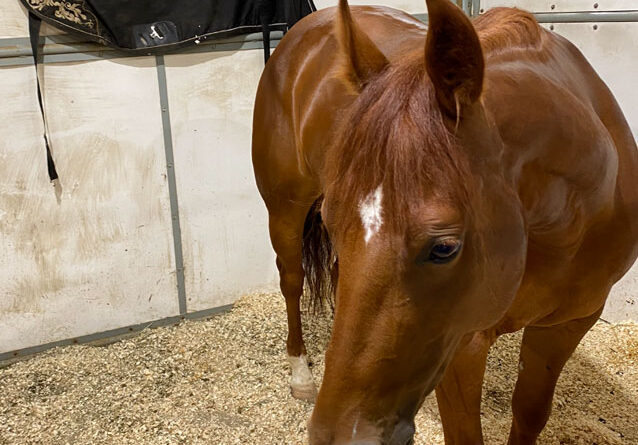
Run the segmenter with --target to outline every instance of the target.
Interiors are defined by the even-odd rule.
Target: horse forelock
[[[418,202],[433,194],[444,198],[467,201],[468,191],[463,179],[467,177],[469,170],[467,157],[446,124],[436,99],[434,89],[426,73],[422,54],[416,54],[395,65],[391,65],[381,74],[367,84],[345,115],[327,160],[324,173],[335,193],[344,221],[339,230],[347,230],[354,218],[359,219],[360,204],[379,188],[383,191],[383,211],[387,216],[382,219],[391,226],[399,227],[405,224],[410,209]]]

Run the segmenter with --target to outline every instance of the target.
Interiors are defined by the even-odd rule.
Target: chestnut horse
[[[292,394],[298,398],[314,399],[316,390],[307,364],[300,323],[300,300],[305,278],[314,293],[336,286],[334,325],[326,356],[325,374],[308,428],[311,444],[411,444],[414,432],[414,416],[428,393],[435,389],[447,444],[482,444],[480,414],[481,389],[488,350],[498,336],[524,328],[509,444],[534,444],[549,416],[554,389],[562,368],[582,338],[598,318],[611,287],[629,268],[638,254],[638,154],[634,138],[612,94],[578,50],[564,38],[540,27],[531,15],[518,9],[498,8],[471,21],[448,0],[428,0],[429,28],[403,12],[381,7],[352,7],[342,0],[338,7],[312,13],[287,33],[266,65],[257,94],[254,117],[253,160],[257,183],[269,213],[269,226],[288,314],[287,350],[292,368]]]

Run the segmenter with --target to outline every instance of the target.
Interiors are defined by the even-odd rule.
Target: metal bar
[[[70,62],[78,62],[96,60],[103,60],[127,57],[129,55],[116,52],[117,51],[107,51],[105,52],[77,53],[58,54],[48,55],[43,57],[41,64],[61,63]],[[33,63],[32,57],[0,58],[0,67],[7,67],[29,65]]]
[[[203,53],[209,52],[226,51],[248,50],[257,49],[263,49],[263,41],[259,40],[257,41],[240,42],[218,43],[205,46],[194,46],[186,48],[178,53],[180,54]],[[271,37],[270,49],[274,49],[280,41],[280,39],[273,40]]]
[[[418,20],[422,22],[427,24],[428,20],[428,16],[427,13],[421,13],[419,14],[413,14],[413,17]]]
[[[137,57],[149,54],[139,52],[133,52],[119,51],[112,48],[87,41],[80,40],[69,35],[55,35],[41,38],[40,42],[42,46],[41,54],[45,55],[81,53],[117,53],[119,57]],[[262,33],[251,33],[241,36],[236,36],[231,38],[206,40],[195,46],[185,47],[165,53],[182,53],[194,49],[198,51],[206,50],[220,51],[227,47],[243,49],[243,45],[247,44],[262,43]],[[10,38],[0,39],[0,59],[31,56],[31,47],[29,37],[23,38]],[[283,33],[279,31],[271,31],[271,41],[278,41],[283,37]]]
[[[471,17],[478,16],[480,12],[480,0],[471,0],[471,14],[469,15],[473,16]]]
[[[165,152],[166,158],[167,175],[173,232],[175,262],[179,307],[180,315],[186,315],[187,309],[182,241],[176,180],[173,149],[171,124],[170,119],[168,93],[164,56],[156,56],[157,70],[159,89]]]
[[[47,64],[54,63],[75,62],[133,57],[148,57],[141,55],[135,55],[103,48],[103,51],[95,52],[54,54],[44,55],[42,63]],[[263,42],[259,41],[241,43],[237,42],[233,43],[221,43],[210,45],[193,47],[173,54],[181,54],[198,53],[263,49]],[[0,58],[0,67],[5,67],[29,65],[33,64],[33,60],[31,56],[22,56],[20,57],[14,57]],[[280,40],[271,41],[271,48],[275,48]]]
[[[461,7],[465,14],[469,16],[471,15],[471,0],[462,0],[459,2],[457,2],[457,5]]]
[[[40,36],[39,41],[41,46],[52,44],[61,43],[79,43],[83,42],[76,37],[66,34],[54,34],[56,35],[44,36]],[[0,38],[0,48],[4,47],[19,46],[29,46],[30,41],[30,37],[13,37],[9,38]]]
[[[88,53],[99,52],[117,52],[117,51],[107,47],[96,47],[96,45],[88,43],[80,43],[74,42],[69,44],[49,44],[44,46],[41,54],[51,55],[56,54]],[[17,44],[16,46],[0,47],[0,59],[12,57],[31,57],[31,48]],[[126,56],[125,52],[119,52],[121,55]]]
[[[534,14],[537,20],[541,23],[574,23],[603,22],[638,22],[638,10],[630,10],[626,11],[603,11],[581,12],[558,12],[536,13]]]
[[[18,360],[23,360],[28,357],[52,348],[78,344],[96,344],[103,345],[117,341],[132,335],[137,334],[147,329],[176,324],[185,319],[199,319],[209,317],[224,312],[229,311],[233,306],[232,304],[209,309],[193,312],[179,316],[174,316],[97,333],[66,339],[45,344],[21,349],[0,354],[0,368],[4,367]]]
[[[101,45],[79,41],[70,35],[55,35],[41,38],[44,44],[42,51],[44,63],[74,62],[101,59],[132,57],[138,57],[142,54],[119,51]],[[613,22],[638,22],[638,10],[621,11],[561,12],[535,13],[537,20],[542,23]],[[188,47],[171,53],[193,53],[213,51],[235,51],[240,50],[263,49],[263,44],[260,33],[251,33],[240,38],[214,39],[202,42],[200,45]],[[31,51],[29,38],[10,38],[0,39],[0,67],[26,65],[30,64]],[[465,0],[463,9],[474,17],[480,13],[480,0]],[[279,31],[274,31],[271,40],[271,48],[275,48],[283,34]],[[414,14],[415,18],[427,23],[427,14]],[[467,7],[467,1],[471,1],[471,8]]]
[[[600,22],[626,22],[624,23],[638,22],[638,10],[632,11],[609,11],[587,12],[573,12],[551,13],[534,13],[536,19],[541,23],[577,23]],[[427,14],[414,14],[413,16],[424,23],[427,23]],[[478,15],[480,11],[480,4],[479,0],[475,0],[476,9],[473,15]]]

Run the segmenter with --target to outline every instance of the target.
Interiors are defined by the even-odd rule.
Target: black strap
[[[48,174],[51,181],[58,179],[58,176],[53,158],[52,157],[49,142],[47,135],[46,123],[38,72],[39,40],[41,23],[41,19],[36,16],[32,13],[29,13],[29,26],[30,38],[36,73],[37,93],[39,105],[44,126],[44,135],[43,135],[46,147]]]
[[[264,59],[264,63],[267,63],[269,59],[270,55],[270,33],[269,24],[267,23],[263,23],[262,26],[263,39]]]
[[[260,3],[260,16],[262,24],[263,43],[264,55],[264,63],[268,62],[270,55],[270,23],[275,13],[275,6],[273,0],[262,0]]]

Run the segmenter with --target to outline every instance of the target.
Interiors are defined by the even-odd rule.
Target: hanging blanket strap
[[[38,72],[39,52],[39,41],[41,22],[42,24],[42,20],[29,11],[29,24],[30,40],[36,73],[37,95],[41,114],[44,126],[44,132],[43,136],[45,141],[47,160],[48,174],[51,181],[58,179],[58,175],[50,148],[49,139],[47,135],[47,128],[39,78]]]
[[[260,10],[260,17],[262,25],[263,42],[264,58],[264,63],[268,63],[267,62],[270,56],[270,24],[275,14],[275,9],[274,0],[261,0],[259,8]]]

